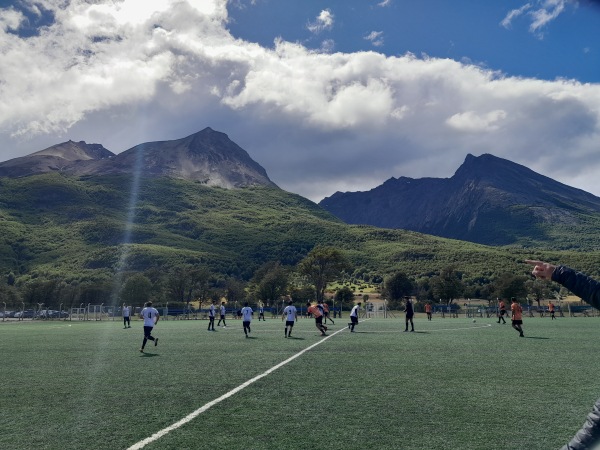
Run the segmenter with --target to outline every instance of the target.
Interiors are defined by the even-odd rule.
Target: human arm
[[[566,266],[560,265],[554,265],[540,261],[530,260],[526,260],[527,263],[534,266],[531,274],[538,278],[551,280],[560,284],[589,304],[600,310],[600,283],[592,278],[580,272],[578,272]]]

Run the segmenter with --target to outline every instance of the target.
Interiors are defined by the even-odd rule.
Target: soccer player
[[[322,324],[323,315],[320,308],[316,305],[312,306],[310,302],[307,302],[307,313],[312,314],[315,319],[315,324],[317,328],[321,333],[322,336],[326,336],[327,327]]]
[[[557,266],[552,264],[536,260],[526,260],[525,262],[533,266],[532,275],[538,278],[554,281],[562,285],[586,302],[596,308],[600,310],[600,282],[589,277],[566,266],[560,265]],[[575,435],[567,445],[563,446],[561,450],[582,450],[596,448],[600,441],[600,399],[598,399],[582,427]]]
[[[499,315],[498,322],[499,324],[502,319],[502,321],[505,325],[506,323],[504,316],[506,313],[506,309],[505,304],[503,300],[500,300],[498,305],[499,311]]]
[[[323,318],[324,316],[323,323],[326,324],[327,322],[328,319],[333,325],[334,323],[334,321],[330,318],[329,313],[330,315],[330,311],[327,303],[323,301],[321,301],[322,308],[323,312]]]
[[[223,322],[223,326],[225,329],[226,325],[225,320],[226,313],[225,302],[222,302],[220,308],[220,319],[217,324],[217,326],[220,326],[221,321]]]
[[[253,312],[248,302],[245,302],[244,306],[241,310],[242,319],[243,323],[243,329],[247,339],[249,337],[248,335],[251,331],[250,326],[252,318]]]
[[[512,297],[511,300],[511,311],[512,327],[520,332],[520,337],[524,337],[522,326],[523,323],[522,318],[522,309],[521,305],[517,302],[516,298]]]
[[[358,313],[360,309],[361,305],[361,302],[358,302],[352,309],[350,315],[351,323],[348,323],[348,326],[351,332],[354,332],[354,328],[358,323]]]
[[[146,344],[148,340],[154,341],[154,345],[157,346],[158,342],[158,338],[151,336],[153,328],[159,320],[160,318],[158,311],[152,307],[152,302],[148,300],[145,305],[140,314],[140,318],[144,320],[144,336],[142,346],[139,352],[143,353]]]
[[[213,300],[209,308],[209,318],[208,331],[216,331],[214,327],[215,315],[215,306],[216,302],[217,301]]]
[[[425,310],[427,317],[427,318],[430,322],[432,319],[432,307],[430,302],[427,302],[425,305]]]
[[[260,321],[262,317],[263,322],[264,320],[265,322],[264,310],[264,306],[261,302],[259,305],[259,313],[258,320]]]
[[[548,309],[551,316],[551,319],[554,320],[555,318],[555,307],[551,300],[548,304]]]
[[[131,308],[124,303],[122,309],[122,314],[123,318],[124,328],[131,328],[130,324],[130,320]]]
[[[411,327],[411,332],[414,332],[414,322],[413,324],[414,310],[413,305],[411,299],[407,297],[406,299],[405,308],[405,328],[404,332],[408,332],[408,325],[410,321]]]
[[[292,299],[288,300],[288,305],[284,308],[282,316],[282,322],[286,317],[285,332],[285,338],[291,337],[292,329],[294,325],[297,320],[297,311],[294,305]],[[289,327],[289,332],[288,330]]]

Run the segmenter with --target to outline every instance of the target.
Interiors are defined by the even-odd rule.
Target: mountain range
[[[570,187],[513,162],[487,154],[476,157],[470,154],[451,178],[392,178],[368,192],[337,192],[318,204],[348,224],[366,224],[383,228],[405,229],[432,235],[490,245],[501,245],[552,246],[556,248],[597,248],[600,244],[597,240],[597,233],[600,229],[600,198],[579,189]]]
[[[320,201],[319,206],[348,224],[369,225],[381,228],[402,229],[442,237],[489,245],[516,245],[565,249],[598,248],[596,233],[600,228],[600,198],[581,190],[567,186],[513,162],[487,154],[476,157],[470,154],[451,178],[392,178],[368,192],[338,192]],[[28,155],[0,163],[0,177],[16,178],[51,173],[84,179],[114,175],[135,175],[140,177],[181,179],[196,182],[206,186],[230,189],[264,186],[279,189],[269,178],[265,170],[225,134],[208,128],[181,139],[142,143],[116,155],[99,144],[68,141]]]
[[[197,181],[208,186],[228,188],[236,188],[252,186],[275,186],[264,169],[249,156],[247,152],[229,139],[227,135],[208,128],[182,139],[144,143],[116,155],[99,144],[88,144],[83,141],[78,142],[70,141],[50,147],[27,156],[0,163],[0,176],[12,178],[52,172],[56,172],[78,177],[123,174],[134,174],[147,177],[167,177]]]

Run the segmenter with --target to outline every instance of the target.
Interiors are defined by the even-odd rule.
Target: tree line
[[[123,273],[111,280],[76,282],[68,283],[59,277],[41,276],[21,282],[11,272],[6,276],[5,283],[0,283],[0,302],[4,303],[7,309],[19,309],[42,304],[49,309],[64,309],[88,304],[114,306],[123,304],[140,305],[151,299],[155,304],[189,309],[192,302],[207,304],[214,300],[220,303],[224,298],[230,306],[240,304],[246,301],[272,306],[280,304],[282,298],[288,298],[301,305],[309,301],[327,300],[326,294],[331,283],[348,278],[352,272],[353,268],[347,257],[335,247],[315,246],[296,266],[287,266],[278,261],[266,262],[256,270],[250,280],[246,281],[212,272],[206,265],[192,264],[175,267],[168,271],[153,268],[141,273]],[[507,272],[498,276],[493,280],[483,279],[465,282],[463,273],[454,266],[447,266],[432,276],[413,278],[403,272],[397,272],[385,277],[377,277],[382,281],[376,284],[378,290],[391,309],[401,309],[406,297],[411,297],[423,302],[448,304],[458,299],[469,298],[487,299],[490,303],[497,298],[509,299],[513,297],[539,303],[544,299],[553,298],[564,293],[550,283]],[[334,290],[335,304],[351,307],[355,294],[346,284]]]

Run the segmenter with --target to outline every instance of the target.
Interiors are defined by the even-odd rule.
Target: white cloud
[[[505,27],[505,28],[509,28],[511,26],[513,19],[514,19],[520,16],[532,7],[532,3],[527,3],[521,7],[520,8],[511,10],[505,17],[501,22],[501,25]]]
[[[450,177],[468,154],[490,153],[523,164],[560,181],[600,194],[594,176],[600,169],[600,85],[563,80],[551,81],[507,77],[475,65],[444,59],[407,55],[388,57],[378,52],[332,53],[327,44],[317,51],[279,39],[272,49],[233,38],[226,29],[227,15],[225,0],[211,2],[157,1],[134,18],[126,13],[129,2],[72,0],[66,7],[61,0],[44,0],[43,8],[52,8],[56,22],[40,31],[40,35],[23,38],[0,27],[0,150],[4,159],[30,153],[68,139],[102,143],[116,153],[145,141],[181,138],[209,126],[226,133],[268,171],[269,176],[284,189],[318,200],[338,190],[362,190],[372,188],[390,177]],[[7,20],[6,10],[0,11],[1,20]]]
[[[505,119],[507,115],[505,111],[501,110],[495,110],[483,114],[479,114],[474,111],[468,111],[452,115],[446,122],[449,126],[457,130],[468,132],[485,132],[498,130],[503,119]]]
[[[320,13],[313,22],[311,22],[307,25],[307,29],[313,33],[317,34],[325,30],[332,30],[334,23],[334,14],[328,9],[324,9]]]
[[[380,2],[377,5],[381,7],[386,7],[391,5],[392,1],[393,0],[384,0]]]
[[[371,42],[373,46],[378,47],[383,46],[384,42],[383,33],[382,31],[372,31],[363,38]]]
[[[553,21],[565,11],[566,7],[569,3],[576,4],[573,0],[537,0],[535,4],[531,3],[526,3],[521,7],[510,11],[500,23],[506,28],[510,27],[514,19],[522,15],[526,15],[530,19],[529,31],[534,34],[539,38],[543,38],[543,30],[549,23]]]

